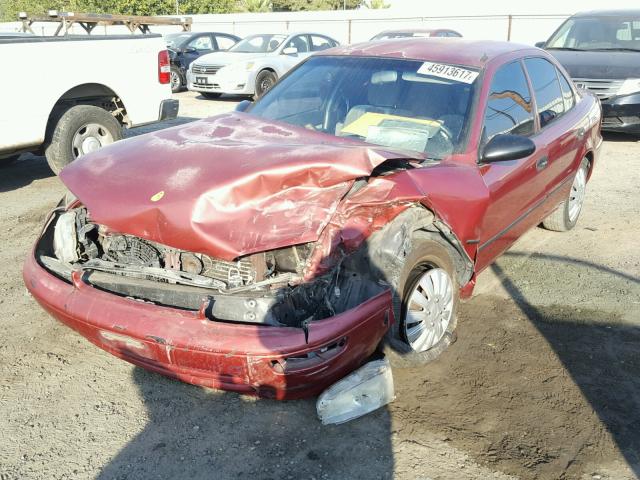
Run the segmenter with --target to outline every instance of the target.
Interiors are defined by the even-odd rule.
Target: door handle
[[[536,162],[536,170],[539,171],[540,171],[547,167],[548,163],[548,157],[546,156],[542,156],[544,157],[540,157]]]

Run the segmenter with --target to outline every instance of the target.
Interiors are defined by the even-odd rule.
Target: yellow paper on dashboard
[[[383,121],[387,120],[408,122],[431,126],[437,126],[441,124],[437,121],[425,119],[419,119],[389,114],[371,112],[367,112],[351,123],[345,126],[341,129],[341,133],[347,133],[356,135],[367,138],[369,128],[373,126],[379,126]]]

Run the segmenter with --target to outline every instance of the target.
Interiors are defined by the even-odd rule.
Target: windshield
[[[275,51],[288,36],[285,35],[258,34],[260,35],[255,35],[249,36],[237,43],[236,45],[229,49],[229,51],[245,53],[266,53]]]
[[[550,49],[589,50],[640,50],[640,17],[606,16],[597,16],[595,17],[577,17],[571,18],[564,23],[546,44],[546,48]]]
[[[178,48],[185,41],[191,37],[191,33],[176,33],[164,35],[164,39],[167,46],[173,48]]]
[[[432,159],[440,159],[462,147],[463,132],[468,120],[478,71],[472,68],[401,59],[321,56],[313,57],[284,78],[253,106],[249,113],[260,117],[279,121],[341,137],[351,137],[368,143],[415,152]]]

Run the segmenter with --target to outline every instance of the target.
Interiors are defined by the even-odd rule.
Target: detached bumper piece
[[[339,381],[320,395],[317,402],[317,414],[323,424],[340,424],[367,414],[393,401],[395,397],[391,368],[387,359],[371,361]]]

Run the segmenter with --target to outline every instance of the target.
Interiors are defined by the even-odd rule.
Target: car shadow
[[[16,190],[29,185],[35,181],[47,178],[53,177],[54,174],[49,167],[44,157],[30,154],[22,154],[19,159],[2,166],[2,161],[0,158],[0,193]]]
[[[602,134],[604,140],[608,142],[624,143],[629,142],[640,142],[640,135],[636,135],[624,133],[612,132],[603,131]]]
[[[566,371],[584,396],[614,441],[630,469],[640,478],[640,378],[636,375],[640,368],[640,326],[613,321],[601,312],[580,311],[575,308],[562,309],[537,306],[528,301],[525,294],[498,264],[494,263],[490,268],[501,280],[503,286],[520,310],[545,339],[558,357]],[[579,264],[590,269],[595,269],[634,283],[640,283],[639,279],[622,272],[586,261],[550,255],[538,255],[544,259]],[[590,447],[596,440],[587,436],[576,441],[577,447],[567,448],[563,461],[569,466],[582,449]]]

